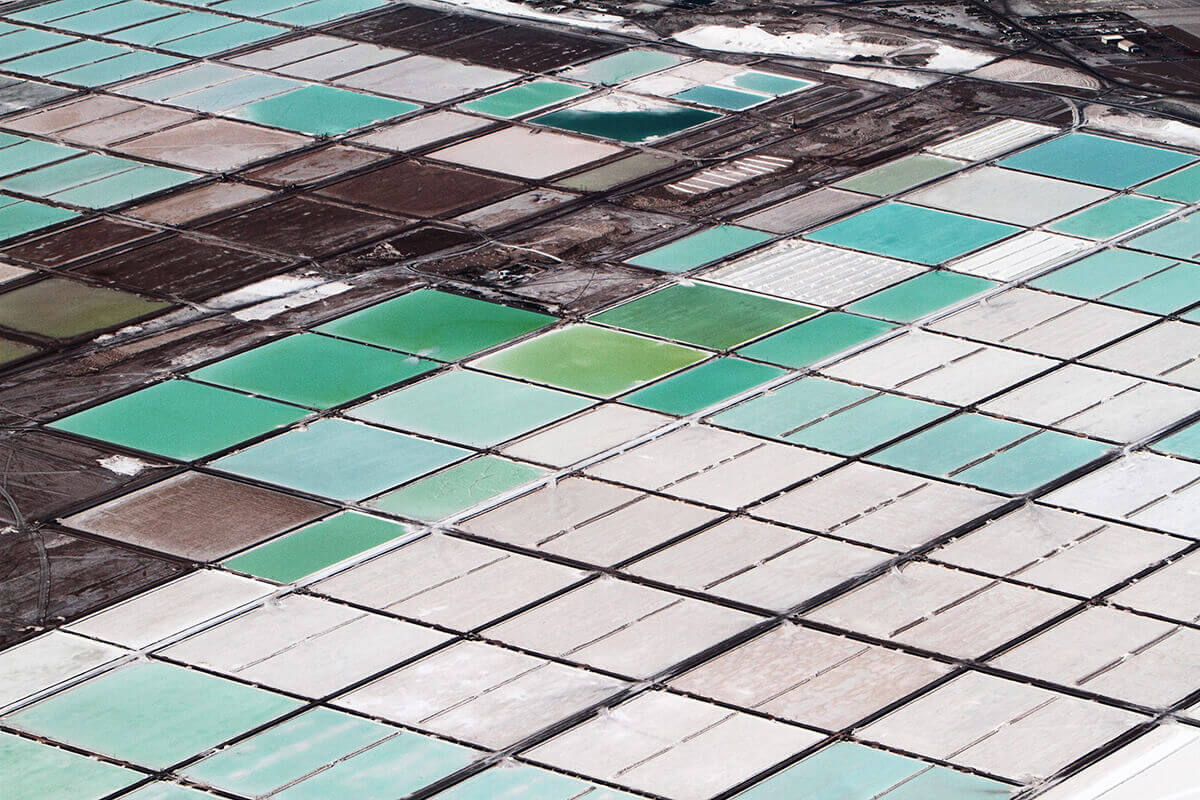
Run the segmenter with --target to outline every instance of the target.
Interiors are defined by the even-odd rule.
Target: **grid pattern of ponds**
[[[1196,723],[1199,647],[1195,532],[1200,528],[1200,154],[1093,131],[1010,118],[931,138],[920,151],[720,214],[680,211],[710,164],[694,155],[726,126],[846,92],[779,63],[747,67],[627,44],[382,2],[39,3],[0,13],[0,71],[59,90],[36,107],[0,116],[0,359],[48,388],[38,399],[0,394],[13,436],[5,480],[19,615],[0,650],[0,769],[16,799],[476,798],[709,800],[1008,798],[1063,777],[1165,720]],[[134,358],[140,330],[206,332],[220,314],[234,327],[174,355],[164,370],[103,378],[106,358]],[[573,239],[570,222],[622,217],[606,192],[650,182],[662,212]],[[529,269],[552,301],[437,276],[477,257],[484,270]],[[266,290],[273,280],[313,289],[295,314]],[[579,209],[563,230],[533,224]],[[53,482],[69,473],[84,486],[59,493]],[[79,349],[93,365],[58,371]]]

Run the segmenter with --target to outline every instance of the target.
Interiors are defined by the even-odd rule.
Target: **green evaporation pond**
[[[300,420],[309,413],[305,409],[185,380],[169,380],[107,402],[51,423],[50,427],[135,449],[185,461],[202,457]]]
[[[599,101],[585,102],[572,107],[549,112],[532,118],[531,122],[551,128],[636,144],[663,138],[721,117],[719,113],[664,103],[642,103],[641,107],[625,109],[614,107],[607,97]]]
[[[470,508],[498,495],[544,477],[548,470],[494,456],[488,455],[474,458],[439,471],[368,501],[366,505],[383,511],[426,522],[435,522]]]
[[[9,363],[30,356],[40,351],[37,347],[3,338],[0,338],[0,365]]]
[[[996,242],[1020,231],[1016,227],[942,211],[899,203],[887,203],[866,210],[805,235],[806,239],[933,266]]]
[[[551,316],[430,289],[422,289],[375,305],[321,325],[316,330],[325,333],[446,361],[452,361],[550,325],[557,320]]]
[[[672,54],[646,50],[631,50],[593,61],[570,70],[570,77],[586,82],[609,86],[681,63],[683,58]]]
[[[490,447],[592,405],[593,399],[458,368],[430,378],[357,407],[348,412],[351,416],[381,425],[403,429],[442,439],[479,447]]]
[[[1100,240],[1113,237],[1179,209],[1176,204],[1134,195],[1119,195],[1066,217],[1048,227],[1053,231]]]
[[[849,742],[837,742],[735,796],[735,800],[779,800],[783,798],[803,798],[807,800],[968,800],[1002,800],[1011,796],[1017,788],[988,779]]]
[[[4,797],[8,800],[99,800],[120,789],[144,779],[141,773],[7,733],[0,732],[0,773],[3,777]]]
[[[131,293],[84,284],[61,278],[50,278],[13,289],[0,295],[0,325],[54,339],[68,339],[85,334],[122,325],[169,308],[167,303],[147,299]]]
[[[815,309],[790,301],[704,284],[675,284],[592,316],[591,320],[624,329],[675,340],[683,343],[724,350],[817,313]]]
[[[1160,440],[1153,445],[1153,449],[1166,453],[1183,456],[1196,460],[1200,460],[1200,423],[1193,424],[1170,436]]]
[[[716,261],[771,239],[773,235],[734,225],[719,225],[689,235],[626,260],[628,264],[666,272],[679,273]]]
[[[585,88],[568,83],[546,80],[540,80],[506,89],[463,104],[461,108],[476,112],[504,118],[511,118],[576,97],[587,92]]]
[[[249,121],[314,135],[338,135],[377,122],[410,113],[421,108],[416,104],[320,85],[311,85],[282,94],[254,102],[235,110],[231,115]]]
[[[742,393],[785,374],[785,370],[732,357],[724,357],[708,361],[625,396],[621,401],[631,405],[681,416],[694,413]]]
[[[1090,256],[1059,269],[1031,283],[1032,287],[1088,299],[1100,300],[1117,305],[1158,314],[1166,315],[1200,301],[1200,265],[1115,247]]]
[[[428,372],[439,365],[435,362],[391,351],[317,334],[304,333],[280,339],[189,373],[194,378],[212,383],[314,408],[326,409]]]
[[[571,325],[534,338],[484,357],[475,363],[480,368],[549,385],[604,397],[612,397],[704,359],[708,354],[695,349],[590,325]]]
[[[414,529],[403,524],[355,512],[346,512],[306,526],[225,561],[222,565],[234,570],[281,583],[290,583],[365,551],[411,533]]]
[[[581,191],[605,191],[667,169],[678,162],[675,158],[663,154],[644,152],[616,160],[589,170],[555,181],[554,186]]]
[[[1089,134],[1075,132],[1054,139],[999,161],[1001,166],[1115,189],[1125,189],[1196,160],[1196,156],[1176,151]]]
[[[1174,221],[1154,230],[1124,242],[1126,246],[1132,247],[1171,257],[1195,260],[1200,260],[1200,213],[1193,213],[1187,217]]]
[[[467,450],[342,419],[322,419],[306,427],[271,438],[214,462],[216,469],[321,496],[346,501],[361,500],[440,468],[470,454]]]
[[[747,357],[795,368],[805,367],[881,335],[898,326],[891,323],[843,312],[829,312],[772,335],[752,344],[739,349],[738,353]]]
[[[752,107],[771,100],[771,96],[713,85],[701,85],[693,87],[672,95],[673,99],[729,110],[740,110]]]
[[[998,285],[985,279],[944,271],[931,271],[915,277],[858,301],[849,306],[848,310],[858,313],[901,322],[911,322]]]
[[[195,755],[299,707],[302,703],[287,697],[189,669],[158,662],[138,662],[111,671],[56,694],[4,718],[5,722],[19,729],[158,771]]]
[[[1200,164],[1195,164],[1184,169],[1158,179],[1139,188],[1137,193],[1165,199],[1186,203],[1200,202]]]
[[[962,162],[929,154],[919,153],[904,157],[837,182],[834,185],[840,188],[878,196],[885,196],[900,192],[955,171],[964,166]]]

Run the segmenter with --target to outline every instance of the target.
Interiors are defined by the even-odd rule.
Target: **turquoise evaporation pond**
[[[0,773],[4,778],[5,800],[97,800],[144,778],[142,773],[8,733],[0,732]]]
[[[272,75],[260,74],[247,74],[240,77],[178,94],[169,99],[171,104],[204,112],[217,113],[240,106],[265,99],[304,86],[300,82]]]
[[[752,107],[771,100],[770,96],[731,88],[711,85],[702,85],[693,87],[672,95],[672,98],[703,105],[730,110],[740,110]]]
[[[436,795],[436,800],[638,800],[635,796],[609,789],[597,787],[578,779],[521,764],[495,766]]]
[[[101,86],[131,78],[169,66],[183,63],[183,59],[156,53],[141,51],[133,51],[120,56],[81,66],[54,74],[53,78],[57,81],[89,87]]]
[[[690,234],[626,260],[628,264],[666,272],[679,273],[716,261],[774,238],[769,234],[734,225],[722,224]]]
[[[1200,422],[1192,424],[1180,431],[1156,442],[1152,447],[1161,452],[1179,455],[1196,460],[1200,460]]]
[[[303,429],[297,429],[266,440],[214,462],[213,467],[227,472],[338,500],[355,501],[369,497],[438,469],[469,455],[471,451],[347,420],[330,418],[320,420]]]
[[[56,20],[52,26],[76,33],[89,34],[103,34],[113,30],[131,26],[176,13],[176,9],[139,0],[125,0],[127,1],[105,6]]]
[[[887,203],[866,210],[846,219],[804,235],[809,240],[933,266],[996,242],[1022,230],[1013,226],[901,203]]]
[[[733,76],[729,81],[734,86],[740,89],[772,95],[776,97],[816,85],[814,82],[771,73],[750,70]]]
[[[1200,299],[1200,265],[1120,248],[1113,248],[1074,262],[1032,282],[1031,287],[1159,314],[1168,314],[1191,305]]]
[[[1186,168],[1165,176],[1138,188],[1138,193],[1164,199],[1187,203],[1200,202],[1200,164],[1195,164]]]
[[[221,25],[229,25],[229,19],[218,15],[201,12],[188,11],[181,14],[110,33],[107,37],[123,42],[146,46],[157,46],[210,30]]]
[[[1089,134],[1074,132],[1049,141],[1002,160],[999,166],[1115,189],[1125,189],[1196,160],[1196,156],[1176,151]]]
[[[170,71],[160,76],[143,80],[121,88],[117,93],[123,96],[152,101],[169,102],[174,105],[184,105],[178,100],[182,95],[233,80],[245,75],[246,71],[216,63],[202,63]],[[260,75],[259,77],[268,78],[274,76]],[[296,86],[302,85],[296,82]]]
[[[947,407],[816,377],[806,377],[749,400],[709,418],[714,424],[844,455],[855,455],[888,442],[951,412]]]
[[[215,0],[179,0],[184,4],[192,6],[207,6],[217,11],[300,26],[307,26],[319,24],[381,6],[386,4],[386,0],[229,0],[222,2]]]
[[[871,457],[871,461],[936,477],[948,477],[989,490],[1012,494],[1029,492],[1102,456],[1112,449],[1099,442],[974,413],[958,416],[906,439]]]
[[[23,22],[46,23],[62,18],[71,14],[89,11],[95,6],[94,2],[89,3],[84,0],[59,0],[58,2],[42,3],[29,8],[4,13],[6,18]],[[0,28],[0,34],[4,30]]]
[[[19,29],[9,32],[0,39],[0,60],[6,60],[16,58],[39,50],[78,41],[77,37],[31,29]]]
[[[848,742],[836,742],[736,796],[733,800],[782,800],[786,798],[809,800],[998,800],[1010,797],[1017,788],[988,779]]]
[[[1118,195],[1062,219],[1048,227],[1053,231],[1099,240],[1108,239],[1178,210],[1181,206],[1168,202],[1135,195]]]
[[[236,110],[232,115],[242,119],[313,135],[336,135],[383,120],[407,114],[420,108],[417,104],[321,85],[309,85],[298,89],[251,103]]]
[[[631,50],[593,61],[568,71],[571,78],[606,86],[616,85],[624,81],[681,63],[683,59],[673,54],[644,50]]]
[[[1,188],[81,206],[95,208],[114,205],[192,180],[197,174],[151,165],[143,165],[136,161],[91,153],[42,167],[36,170],[0,181]]]
[[[51,77],[58,81],[89,86],[100,85],[124,79],[175,64],[182,63],[183,59],[161,54],[143,52],[108,43],[91,41],[78,41],[49,51],[34,53],[4,64],[5,70],[40,77]],[[0,49],[4,46],[3,36],[0,40]]]
[[[1200,261],[1200,213],[1193,212],[1189,216],[1176,220],[1156,229],[1123,242],[1125,246],[1146,250],[1165,256]]]
[[[0,241],[34,231],[78,216],[76,212],[31,201],[19,200],[0,193]]]
[[[626,110],[590,107],[591,103],[582,104],[533,117],[530,121],[547,127],[635,144],[666,137],[721,117],[719,113],[664,103]]]
[[[7,140],[0,153],[0,176],[9,175],[44,165],[70,157],[84,154],[86,151],[75,148],[42,141],[25,139],[13,136],[13,141]]]
[[[248,797],[270,797],[274,800],[325,800],[329,798],[400,798],[464,767],[482,755],[476,751],[325,708],[316,708],[224,749],[182,770],[183,774],[200,783]]]
[[[502,90],[462,104],[461,108],[479,113],[505,118],[512,118],[585,94],[588,90],[582,87],[560,81],[539,80]]]

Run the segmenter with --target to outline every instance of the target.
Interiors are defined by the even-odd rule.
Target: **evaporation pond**
[[[718,113],[618,93],[594,99],[534,117],[531,121],[543,126],[630,143],[642,143],[672,135],[720,117]]]

